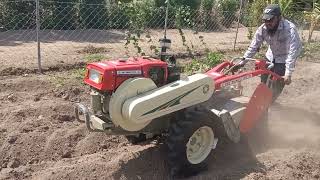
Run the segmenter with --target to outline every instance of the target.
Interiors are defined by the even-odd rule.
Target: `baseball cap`
[[[280,16],[281,14],[280,6],[276,4],[271,4],[267,6],[264,10],[262,19],[265,20],[269,20],[273,18],[275,16]]]

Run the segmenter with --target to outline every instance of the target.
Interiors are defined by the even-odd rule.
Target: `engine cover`
[[[151,90],[157,88],[157,87],[154,82],[150,79],[146,78],[130,78],[121,84],[114,94],[111,97],[109,104],[109,111],[111,119],[114,125],[119,126],[123,129],[127,130],[128,131],[137,131],[143,128],[148,125],[149,122],[146,122],[138,124],[132,121],[127,120],[122,114],[122,110],[124,102],[127,100],[133,97],[135,97],[144,92],[150,91]]]
[[[87,84],[101,91],[115,91],[122,83],[128,79],[135,77],[142,77],[151,78],[155,82],[157,86],[165,85],[168,77],[168,67],[167,63],[157,59],[145,57],[129,57],[131,58],[112,60],[92,63],[88,64],[87,68],[87,72],[84,81]],[[91,77],[97,77],[98,75],[93,76],[89,73],[99,73],[99,81],[91,79]]]
[[[114,98],[110,102],[118,105],[122,105],[120,114],[119,110],[113,109],[117,106],[110,107],[110,114],[113,122],[128,131],[136,131],[140,130],[150,123],[154,119],[196,104],[206,101],[212,96],[214,89],[214,82],[210,77],[204,74],[195,74],[183,80],[179,80],[175,82],[166,85],[160,88],[156,88],[149,91],[145,91],[147,89],[153,89],[151,83],[147,83],[148,79],[144,78],[143,82],[140,80],[127,80],[124,85],[121,85],[116,92],[118,97],[123,92],[122,88],[125,88],[127,93],[132,90],[132,94],[140,90],[145,92],[140,94],[136,93],[137,95],[127,99],[123,98]],[[117,102],[116,99],[120,101],[126,100],[123,102]],[[122,96],[128,96],[122,94]],[[142,84],[145,84],[143,87]]]

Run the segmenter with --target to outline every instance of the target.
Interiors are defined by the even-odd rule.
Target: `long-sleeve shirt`
[[[270,61],[276,63],[285,63],[286,65],[285,76],[291,76],[293,72],[295,67],[295,63],[301,51],[302,47],[301,43],[300,38],[295,25],[288,20],[282,19],[279,23],[278,29],[271,37],[268,33],[265,24],[262,24],[257,30],[251,44],[248,49],[244,55],[245,58],[250,58],[254,56],[264,41],[268,44],[268,49],[266,53],[266,58]]]

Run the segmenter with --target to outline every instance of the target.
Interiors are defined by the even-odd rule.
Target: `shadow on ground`
[[[186,178],[189,179],[240,179],[245,177],[251,173],[265,173],[265,169],[264,165],[259,162],[251,150],[245,139],[243,142],[237,144],[227,145],[223,148],[212,152],[209,158],[208,165],[207,169],[194,176]],[[157,146],[141,151],[137,157],[132,159],[127,162],[122,164],[120,170],[114,173],[114,179],[128,179],[132,180],[149,179],[165,180],[170,179],[169,174],[169,170],[167,160],[167,149],[165,144]]]

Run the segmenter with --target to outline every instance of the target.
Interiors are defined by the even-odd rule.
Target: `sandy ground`
[[[49,72],[43,75],[28,74],[9,76],[0,76],[0,179],[131,179],[135,180],[146,179],[168,179],[168,167],[166,159],[167,150],[164,144],[157,145],[151,141],[138,145],[132,145],[122,136],[109,136],[102,133],[90,133],[86,130],[85,125],[76,121],[73,112],[72,103],[80,101],[89,103],[89,89],[71,76],[72,70],[66,70],[61,72]],[[320,64],[303,61],[299,61],[293,79],[293,83],[286,87],[281,97],[275,105],[271,107],[269,123],[272,134],[268,139],[270,146],[266,147],[258,152],[246,144],[238,144],[217,154],[212,154],[210,158],[211,163],[208,170],[188,179],[242,179],[255,180],[276,179],[280,180],[287,179],[320,179],[320,93]],[[63,83],[58,78],[68,77]]]

